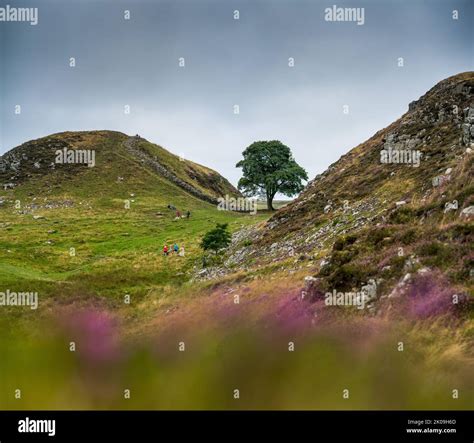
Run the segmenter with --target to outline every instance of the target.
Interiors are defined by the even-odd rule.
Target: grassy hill
[[[142,138],[130,137],[122,133],[109,131],[89,131],[87,132],[64,132],[25,143],[0,157],[0,184],[11,184],[14,189],[18,188],[15,193],[3,193],[4,197],[26,198],[41,193],[43,197],[61,196],[65,198],[71,196],[96,199],[102,196],[120,198],[126,198],[135,188],[140,190],[143,195],[151,195],[170,204],[170,197],[182,198],[184,194],[181,190],[194,191],[199,198],[199,191],[205,199],[214,198],[226,195],[241,195],[232,185],[215,171],[187,160],[180,158],[161,147],[151,143]],[[89,150],[95,153],[95,167],[89,167],[85,164],[60,164],[56,162],[56,152],[63,149],[74,151]],[[174,181],[158,173],[149,163],[156,162],[176,180]],[[130,145],[137,146],[137,151],[143,151],[150,162],[146,162],[143,157],[138,157],[128,149]],[[187,184],[189,189],[184,189],[179,183]]]
[[[30,409],[107,408],[122,408],[115,384],[134,379],[134,401],[124,407],[158,407],[155,400],[165,405],[174,397],[174,405],[196,407],[196,403],[180,400],[176,394],[154,393],[152,374],[164,374],[163,368],[154,361],[149,331],[155,332],[159,329],[152,326],[158,313],[167,316],[176,310],[178,303],[188,304],[206,294],[206,284],[192,281],[196,267],[201,265],[200,241],[203,235],[217,223],[228,223],[232,232],[267,218],[267,214],[247,215],[216,210],[216,206],[192,196],[146,172],[148,187],[140,188],[139,172],[129,172],[135,183],[124,194],[110,187],[112,193],[87,193],[83,183],[77,181],[78,186],[65,194],[46,198],[34,197],[20,185],[6,193],[5,204],[0,207],[0,291],[33,291],[38,293],[39,305],[37,311],[26,307],[0,306],[0,371],[1,375],[0,408]],[[176,243],[185,247],[186,257],[162,255],[162,245]],[[174,211],[166,209],[170,201],[183,211],[191,209],[191,218],[176,220]],[[117,351],[125,360],[110,360],[115,341],[126,346]],[[14,203],[16,198],[27,198],[27,203],[16,210]],[[10,394],[19,387],[22,391],[22,399],[18,401]],[[73,340],[77,345],[77,353],[70,352],[68,344]],[[167,379],[183,371],[171,367]],[[131,201],[130,209],[124,209],[123,198]],[[73,204],[64,205],[66,196]],[[189,367],[196,376],[200,370]],[[130,304],[125,302],[126,295],[130,295]],[[207,378],[206,371],[201,367],[203,377]],[[197,337],[202,325],[194,332]]]
[[[259,211],[256,216],[217,210],[213,200],[220,193],[236,192],[226,181],[207,168],[184,161],[142,139],[109,132],[63,133],[23,145],[1,159],[0,172],[3,183],[14,183],[0,194],[0,288],[39,292],[39,310],[1,306],[0,329],[0,408],[41,409],[471,409],[474,367],[472,305],[473,264],[472,235],[472,146],[474,74],[464,73],[441,82],[414,104],[404,116],[351,151],[313,180],[296,200],[283,205],[274,215]],[[231,247],[220,265],[203,270],[199,240],[216,223],[228,223],[234,235]],[[376,298],[361,310],[353,306],[325,306],[325,291],[354,291],[372,280],[377,284]],[[96,147],[96,166],[52,165],[55,148]],[[419,166],[381,163],[380,150],[391,147],[419,151],[423,154]],[[176,242],[186,247],[186,257],[161,255],[162,245]],[[192,213],[190,219],[177,219],[168,204]],[[20,387],[23,398],[16,399],[13,392]],[[127,388],[132,397],[123,397]]]
[[[256,215],[219,211],[213,201],[220,195],[238,195],[237,191],[216,172],[191,162],[182,160],[160,147],[141,139],[110,131],[66,132],[26,143],[4,155],[0,160],[1,184],[14,184],[0,191],[0,292],[37,292],[39,304],[37,311],[23,306],[0,306],[0,355],[0,369],[2,384],[0,391],[0,408],[112,407],[116,399],[105,394],[109,381],[115,382],[125,368],[117,361],[107,377],[99,367],[86,369],[88,356],[94,355],[106,362],[109,356],[103,341],[127,339],[131,353],[141,352],[141,346],[148,342],[143,332],[155,320],[157,311],[164,314],[175,310],[177,301],[187,303],[204,292],[207,285],[192,280],[201,263],[202,252],[199,246],[202,236],[218,223],[228,223],[232,232],[266,219],[269,214],[261,213]],[[63,149],[95,149],[95,166],[55,163],[55,151]],[[185,247],[185,256],[162,254],[163,244]],[[76,385],[74,371],[85,369],[88,387]],[[131,359],[130,371],[150,369],[149,363]],[[20,386],[25,396],[18,402],[10,395],[15,386]],[[65,346],[72,339],[78,344],[78,354],[72,353]],[[120,324],[120,330],[109,334],[108,323],[112,317],[114,326]],[[176,210],[192,213],[189,218],[176,218]],[[145,157],[135,153],[136,148],[147,152]],[[162,175],[159,168],[165,168],[172,175]]]
[[[121,303],[124,294],[128,292],[139,298],[155,287],[180,286],[186,281],[200,255],[199,242],[203,234],[217,223],[229,223],[233,231],[262,217],[218,211],[211,201],[220,195],[238,195],[238,191],[215,171],[188,161],[183,161],[164,149],[142,139],[132,139],[154,159],[181,181],[187,184],[186,188],[165,177],[127,150],[125,144],[131,139],[124,134],[107,131],[65,132],[26,143],[4,155],[0,160],[1,183],[13,183],[13,188],[0,191],[0,283],[2,287],[34,287],[42,293],[44,305],[57,303],[57,299],[84,299],[104,296]],[[80,164],[55,164],[55,152],[64,148],[77,150],[94,149],[96,154],[94,167]],[[173,257],[168,260],[162,256],[163,245],[176,243],[186,248],[186,258]],[[188,210],[192,213],[189,219],[176,219],[176,210],[184,215]],[[176,209],[167,209],[172,204]]]

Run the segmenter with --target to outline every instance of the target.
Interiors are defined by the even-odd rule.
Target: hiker
[[[168,246],[166,245],[164,245],[163,250],[163,255],[167,256],[169,251],[168,248]]]
[[[186,214],[186,218],[189,219],[191,214],[189,210],[187,210]]]
[[[179,249],[178,245],[175,243],[173,247],[174,252],[177,253],[178,253]]]
[[[181,214],[179,210],[177,210],[176,213],[176,218],[181,218]]]
[[[183,246],[180,248],[179,255],[180,257],[184,257],[185,255],[185,250]]]

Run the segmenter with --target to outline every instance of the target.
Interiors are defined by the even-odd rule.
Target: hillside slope
[[[436,274],[462,293],[472,292],[474,262],[472,217],[474,213],[473,149],[474,123],[474,72],[467,72],[449,78],[439,83],[418,100],[410,104],[408,112],[396,121],[344,155],[323,173],[312,180],[298,198],[280,210],[266,222],[236,236],[225,266],[225,271],[272,265],[292,269],[308,267],[322,289],[351,289],[359,287],[371,279],[383,282],[381,292],[387,294],[403,279],[418,271]],[[395,150],[400,157],[395,161]],[[393,157],[387,157],[389,150]]]
[[[143,139],[109,131],[66,132],[27,142],[5,154],[0,160],[0,223],[0,288],[35,288],[40,292],[43,306],[53,305],[58,300],[94,299],[94,303],[102,303],[101,297],[117,301],[122,293],[131,292],[137,300],[155,289],[160,296],[170,288],[184,285],[200,252],[201,237],[217,223],[227,223],[232,231],[254,222],[257,218],[249,214],[218,210],[214,202],[217,196],[237,193],[233,186],[216,172],[197,164],[180,159],[164,149]],[[162,251],[165,244],[170,246],[177,244],[185,249],[185,256],[166,261]],[[86,152],[91,152],[91,167],[77,161],[86,159]],[[73,162],[57,163],[70,155]],[[68,152],[61,160],[56,152]],[[177,210],[183,214],[181,218],[176,217]]]
[[[280,236],[314,227],[320,219],[328,218],[323,214],[332,214],[342,208],[346,199],[346,207],[351,207],[351,212],[356,216],[364,212],[363,206],[372,207],[376,210],[387,209],[397,201],[425,199],[440,189],[432,182],[438,176],[450,176],[445,186],[452,190],[458,184],[462,189],[472,186],[472,176],[468,175],[471,162],[466,152],[473,140],[474,128],[474,73],[465,73],[442,81],[417,101],[409,104],[409,111],[398,120],[349,152],[312,181],[298,199],[280,211],[269,222],[263,237],[269,241]],[[382,164],[380,151],[389,148],[421,152],[420,166],[416,167],[406,164]]]
[[[181,159],[163,148],[138,137],[129,137],[123,133],[108,131],[89,131],[85,132],[65,132],[24,143],[0,157],[0,183],[5,191],[15,189],[17,194],[37,195],[38,190],[45,196],[70,194],[83,197],[112,196],[124,196],[123,188],[135,189],[139,186],[147,194],[167,194],[180,196],[184,192],[200,199],[214,204],[219,196],[240,194],[232,185],[215,171],[187,160]],[[79,163],[88,158],[74,156],[81,151],[91,151],[90,168],[86,163]],[[71,162],[64,161],[56,155],[59,150],[65,152],[65,160],[70,155]],[[169,191],[164,193],[163,186]]]

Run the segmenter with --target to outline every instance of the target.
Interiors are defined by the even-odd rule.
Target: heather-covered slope
[[[378,282],[378,299],[400,293],[397,289],[420,274],[429,275],[436,287],[429,290],[458,294],[463,299],[472,292],[474,263],[472,216],[474,212],[473,150],[474,120],[474,73],[470,72],[451,77],[439,83],[418,100],[410,104],[408,112],[395,122],[349,152],[312,181],[297,199],[280,210],[268,221],[235,236],[233,246],[224,267],[211,275],[248,268],[286,269],[291,272],[307,267],[307,286],[314,291],[357,289],[371,280]],[[404,156],[394,162],[394,151]],[[392,163],[384,162],[390,150]]]
[[[321,222],[329,218],[334,219],[335,214],[350,214],[362,224],[365,220],[364,215],[372,216],[381,211],[391,211],[396,201],[421,202],[439,195],[438,205],[442,210],[446,202],[459,197],[459,209],[469,204],[466,196],[472,188],[472,162],[468,152],[473,141],[474,129],[474,73],[464,73],[449,78],[439,83],[418,100],[409,104],[409,111],[398,120],[349,152],[312,181],[298,199],[278,212],[268,223],[263,233],[262,241],[267,243],[288,235],[311,231]],[[418,168],[407,164],[385,164],[381,162],[381,150],[388,148],[415,151],[419,151],[421,155]],[[446,184],[438,186],[437,178],[445,176]]]

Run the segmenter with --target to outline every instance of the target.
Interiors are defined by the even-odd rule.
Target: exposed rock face
[[[67,148],[71,148],[71,144],[64,140],[46,138],[25,143],[0,156],[0,183],[4,189],[12,188],[33,175],[38,173],[43,174],[55,168],[55,151]],[[70,168],[72,173],[74,168]]]

